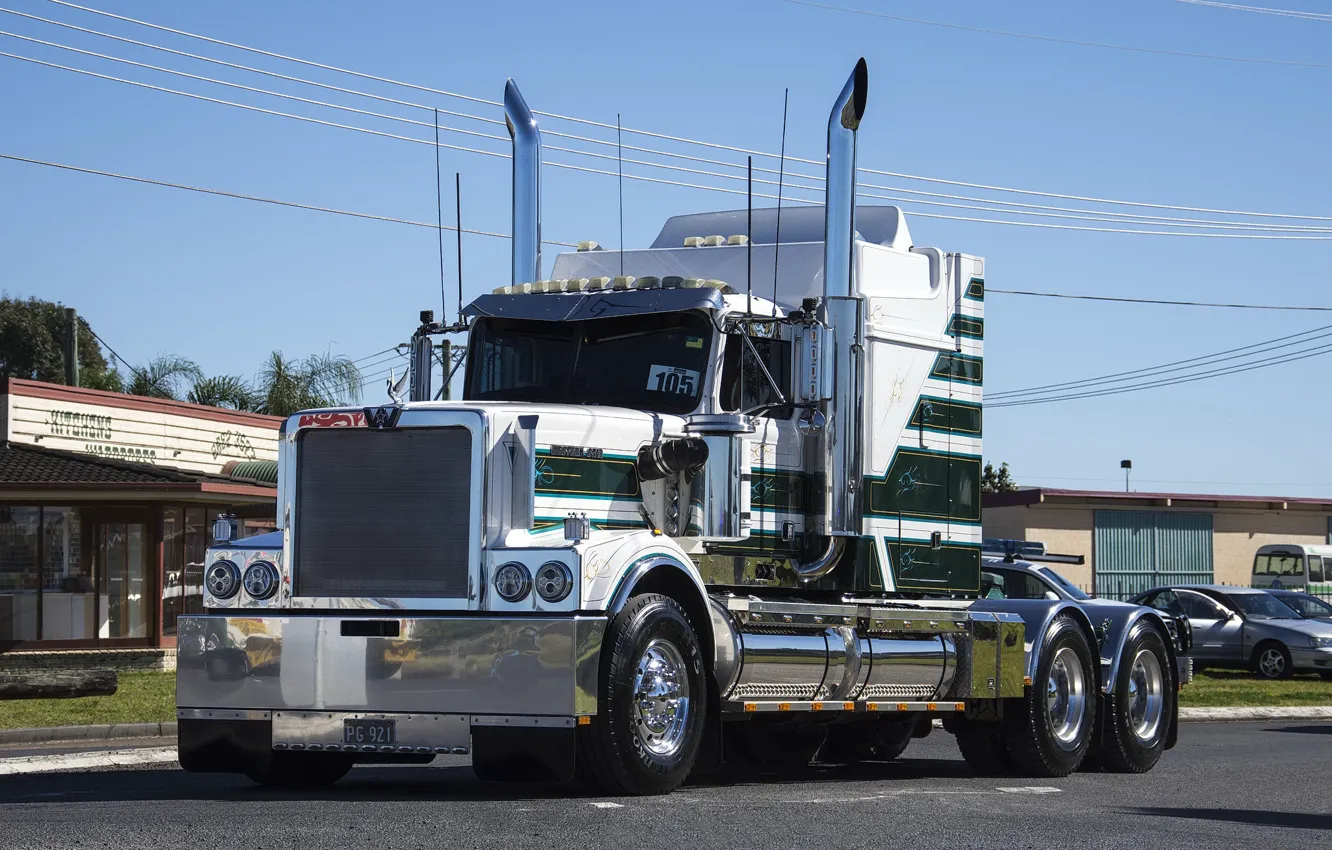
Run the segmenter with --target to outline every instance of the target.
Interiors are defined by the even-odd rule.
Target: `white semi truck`
[[[603,251],[590,243],[556,258],[550,278],[541,278],[540,131],[514,83],[507,84],[504,107],[513,143],[513,280],[466,307],[467,355],[463,399],[430,401],[430,322],[417,331],[410,400],[376,407],[313,410],[290,417],[282,428],[277,533],[214,545],[206,563],[205,615],[181,618],[177,686],[180,762],[187,770],[237,772],[270,784],[333,783],[357,762],[425,762],[442,753],[468,754],[482,779],[584,778],[612,793],[661,794],[733,757],[790,761],[892,759],[940,717],[970,764],[987,772],[1059,777],[1091,759],[1109,769],[1144,772],[1175,742],[1181,649],[1170,620],[1145,607],[1051,599],[980,599],[983,260],[914,244],[900,209],[856,206],[856,135],[866,108],[867,71],[860,60],[829,115],[826,207],[770,209],[675,216],[646,250]]]

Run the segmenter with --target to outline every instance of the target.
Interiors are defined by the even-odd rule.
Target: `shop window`
[[[211,522],[217,512],[207,512],[201,507],[186,507],[184,511],[184,560],[182,568],[182,599],[179,614],[203,614],[203,574],[207,548],[211,540]]]
[[[185,548],[184,513],[181,507],[168,507],[163,510],[162,521],[163,561],[162,598],[162,634],[166,637],[175,636],[177,632],[176,618],[184,612],[185,584],[184,580]]]
[[[66,507],[44,507],[42,511],[42,548],[43,576],[41,640],[86,640],[94,637],[97,601],[91,569],[91,559],[85,556],[82,518],[78,509]]]
[[[36,640],[38,636],[38,604],[41,580],[39,569],[39,545],[40,509],[33,507],[14,507],[0,506],[0,643],[7,642]]]

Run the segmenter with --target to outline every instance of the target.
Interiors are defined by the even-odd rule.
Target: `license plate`
[[[396,720],[390,719],[345,719],[343,744],[368,745],[375,745],[382,746],[396,744]]]

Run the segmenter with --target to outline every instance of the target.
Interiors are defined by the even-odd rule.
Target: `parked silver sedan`
[[[1179,585],[1154,588],[1136,596],[1130,601],[1188,617],[1193,633],[1193,655],[1196,665],[1248,669],[1265,678],[1275,679],[1287,678],[1296,672],[1317,672],[1332,680],[1332,622],[1307,619],[1265,590],[1215,585]]]
[[[1268,593],[1276,597],[1307,619],[1332,620],[1332,603],[1303,591],[1266,589]]]

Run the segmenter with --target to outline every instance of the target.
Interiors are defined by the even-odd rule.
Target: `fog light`
[[[573,579],[571,570],[566,564],[556,561],[550,561],[542,565],[537,572],[535,581],[538,594],[547,602],[559,602],[568,596],[572,587]]]
[[[265,600],[270,598],[278,591],[279,577],[276,567],[270,562],[259,560],[251,563],[244,572],[242,580],[243,585],[249,596],[257,600]]]
[[[525,598],[530,592],[532,583],[531,576],[528,570],[523,564],[516,562],[511,562],[503,565],[496,571],[494,579],[494,586],[501,598],[510,603],[518,602]]]
[[[241,579],[240,571],[235,563],[225,559],[214,562],[208,569],[205,576],[205,584],[210,594],[219,599],[229,599],[237,593],[240,587]]]

